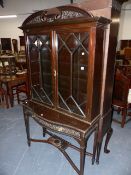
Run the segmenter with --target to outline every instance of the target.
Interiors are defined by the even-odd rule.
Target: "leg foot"
[[[28,139],[27,143],[30,148],[31,145],[31,141],[29,140]]]
[[[94,140],[93,151],[92,162],[92,166],[94,164],[96,156],[97,145],[97,141],[98,137],[97,139],[98,135],[98,130],[96,130],[94,134]]]
[[[106,139],[105,142],[104,151],[105,153],[109,153],[110,151],[111,150],[107,149],[107,147],[113,132],[113,130],[114,129],[110,128],[107,133]]]
[[[29,114],[27,114],[25,110],[27,110],[23,108],[24,114],[25,125],[26,129],[27,139],[28,146],[32,145],[31,144],[30,137],[30,133],[29,120]]]
[[[100,154],[102,145],[102,139],[101,142],[97,143],[97,153],[96,160],[96,164],[100,164],[99,163]]]

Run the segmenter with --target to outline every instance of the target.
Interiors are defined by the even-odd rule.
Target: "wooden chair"
[[[116,72],[114,85],[113,100],[113,107],[117,106],[117,111],[122,113],[122,118],[121,122],[115,119],[112,119],[115,121],[121,124],[122,129],[123,128],[125,124],[126,120],[127,113],[127,109],[129,108],[131,104],[131,100],[129,101],[130,97],[129,99],[129,93],[130,81],[121,71],[117,70]]]
[[[0,102],[1,102],[5,101],[6,107],[9,108],[8,98],[7,93],[1,86],[0,89]]]
[[[27,91],[28,93],[27,88],[27,86],[25,82],[24,84],[23,84],[19,86],[17,86],[16,91],[17,96],[18,104],[20,104],[20,102],[24,102],[24,100],[26,100],[28,95]],[[25,93],[25,96],[27,96],[23,99],[21,99],[20,93]]]
[[[123,50],[124,57],[123,60],[123,64],[127,65],[131,65],[131,47],[125,47]]]
[[[20,89],[19,92],[17,89],[22,86],[26,86],[27,82],[26,81],[27,77],[26,73],[22,73],[24,74],[20,74],[19,76],[17,75],[6,80],[7,79],[3,79],[2,81],[4,85],[5,83],[7,90],[10,100],[11,107],[15,106],[14,105],[14,101],[17,100],[19,104],[19,94],[17,93],[20,93]],[[22,90],[21,90],[21,92],[26,92]]]

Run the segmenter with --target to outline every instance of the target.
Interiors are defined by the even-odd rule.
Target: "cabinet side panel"
[[[94,74],[93,87],[93,91],[92,108],[92,113],[91,120],[93,120],[96,116],[100,114],[100,106],[101,96],[102,80],[103,64],[102,65],[103,61],[103,41],[104,33],[104,29],[100,28],[97,28],[96,33],[96,44],[95,55],[94,70]]]
[[[103,110],[103,114],[107,113],[110,110],[112,102],[112,94],[113,90],[114,76],[115,60],[116,51],[117,41],[117,37],[119,26],[119,24],[114,22],[112,22],[110,26],[110,30],[109,43],[108,56],[107,65],[104,65],[107,67],[106,76],[105,88],[104,103],[103,108],[104,108]],[[114,18],[118,18],[119,16],[119,12],[115,10],[113,10],[112,15],[113,16],[112,19]]]

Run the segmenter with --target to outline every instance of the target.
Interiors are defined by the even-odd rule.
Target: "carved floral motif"
[[[68,19],[77,18],[87,16],[85,17],[89,16],[87,17],[93,16],[90,14],[82,11],[78,11],[74,8],[75,9],[68,9],[70,10],[64,9],[60,9],[59,7],[59,13],[57,13],[47,14],[49,13],[45,10],[36,16],[32,19],[27,22],[26,25],[33,24],[48,22],[49,23],[59,20],[63,20]]]
[[[80,133],[72,129],[67,128],[60,126],[59,126],[55,124],[50,123],[41,119],[37,117],[36,116],[35,114],[31,116],[33,117],[33,118],[41,124],[44,125],[44,126],[49,128],[50,129],[54,130],[55,131],[62,132],[66,134],[71,135],[75,137],[80,138]]]

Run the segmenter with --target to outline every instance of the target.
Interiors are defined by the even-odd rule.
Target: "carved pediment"
[[[54,9],[43,10],[35,13],[28,17],[25,21],[22,26],[24,26],[32,24],[51,23],[52,22],[65,20],[67,19],[71,19],[83,17],[93,17],[93,15],[92,14],[81,9],[77,7],[67,6],[60,6],[62,7],[52,8]]]

